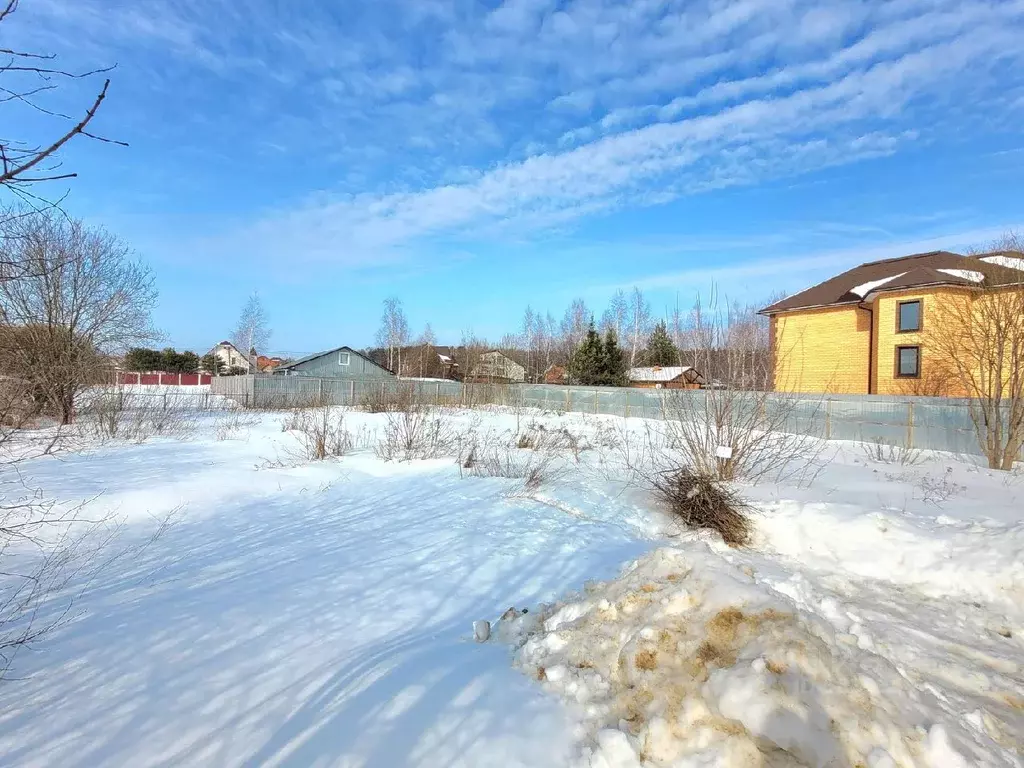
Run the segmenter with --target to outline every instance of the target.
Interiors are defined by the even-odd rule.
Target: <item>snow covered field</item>
[[[755,541],[747,550],[729,549],[708,535],[680,534],[649,495],[624,483],[609,442],[622,418],[528,413],[454,414],[455,428],[509,443],[533,421],[580,436],[576,452],[566,447],[541,481],[474,476],[451,458],[385,463],[371,450],[387,417],[353,412],[345,417],[356,448],[342,460],[300,461],[295,434],[282,431],[283,413],[233,421],[222,413],[203,415],[193,440],[155,439],[140,445],[110,442],[23,463],[20,471],[49,497],[126,520],[117,548],[147,542],[158,522],[173,511],[175,522],[153,542],[111,562],[92,581],[68,585],[78,597],[69,618],[32,651],[21,652],[0,689],[0,765],[556,766],[1024,766],[1024,479],[978,469],[947,456],[923,454],[910,466],[873,461],[859,445],[843,445],[810,487],[738,485],[757,507]],[[472,621],[498,618],[511,605],[530,612],[498,623],[490,643],[473,643]],[[532,462],[530,449],[513,449],[519,461]],[[59,595],[42,611],[61,611]]]

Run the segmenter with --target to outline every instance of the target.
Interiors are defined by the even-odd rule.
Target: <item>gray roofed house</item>
[[[307,356],[287,365],[281,366],[274,371],[275,375],[306,376],[328,378],[363,379],[387,379],[395,377],[393,373],[361,353],[347,346],[337,348]]]

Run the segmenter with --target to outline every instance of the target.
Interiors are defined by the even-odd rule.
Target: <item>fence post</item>
[[[435,383],[435,406],[440,405],[440,382]]]
[[[826,399],[825,429],[825,440],[832,440],[832,398]]]
[[[355,381],[353,378],[350,382],[349,391],[349,406],[355,407],[356,403],[355,396]]]
[[[596,415],[600,413],[600,390],[593,390],[594,398],[594,411]]]
[[[318,400],[318,404],[321,405],[324,403],[323,386],[323,379],[318,377],[318,394],[317,398]]]
[[[908,429],[907,436],[907,447],[911,449],[914,448],[914,405],[912,401],[908,403],[908,421],[907,425]]]
[[[570,387],[566,387],[566,411],[568,412],[572,410],[571,389]]]
[[[167,394],[166,391],[163,395],[163,410],[167,410],[168,401],[167,398]]]
[[[624,417],[629,419],[630,390],[627,386],[625,389],[625,394]]]

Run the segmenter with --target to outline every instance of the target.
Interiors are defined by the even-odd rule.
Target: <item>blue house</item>
[[[394,379],[394,373],[377,364],[363,354],[346,346],[310,355],[290,364],[278,367],[274,372],[281,375],[370,380],[379,380]]]

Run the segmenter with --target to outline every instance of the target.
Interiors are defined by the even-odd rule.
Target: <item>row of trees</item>
[[[201,357],[192,351],[177,352],[174,348],[169,347],[162,350],[136,347],[129,350],[123,361],[123,368],[128,371],[143,372],[160,371],[170,373],[195,374],[199,371],[201,364]]]
[[[466,330],[457,345],[440,347],[429,323],[415,340],[411,340],[410,326],[398,297],[387,298],[377,340],[379,347],[367,351],[376,361],[403,376],[436,376],[469,375],[481,353],[495,348],[525,367],[528,381],[541,381],[552,366],[564,369],[572,383],[592,383],[597,380],[624,385],[628,368],[643,366],[691,366],[714,378],[727,374],[721,355],[702,356],[697,353],[706,344],[706,308],[698,301],[685,313],[676,305],[660,319],[654,319],[649,302],[639,287],[628,293],[620,290],[613,295],[599,322],[583,299],[573,300],[558,322],[550,312],[542,314],[527,306],[519,332],[506,334],[494,344]],[[716,313],[721,302],[733,334],[749,337],[765,363],[768,358],[768,321],[755,313],[759,306],[723,302],[712,296]],[[598,356],[591,335],[592,330],[605,350]],[[597,367],[591,362],[599,357],[614,362]],[[453,365],[447,365],[438,358],[438,352],[452,359]],[[778,296],[766,297],[765,304],[777,300]],[[615,353],[606,352],[611,340]]]

